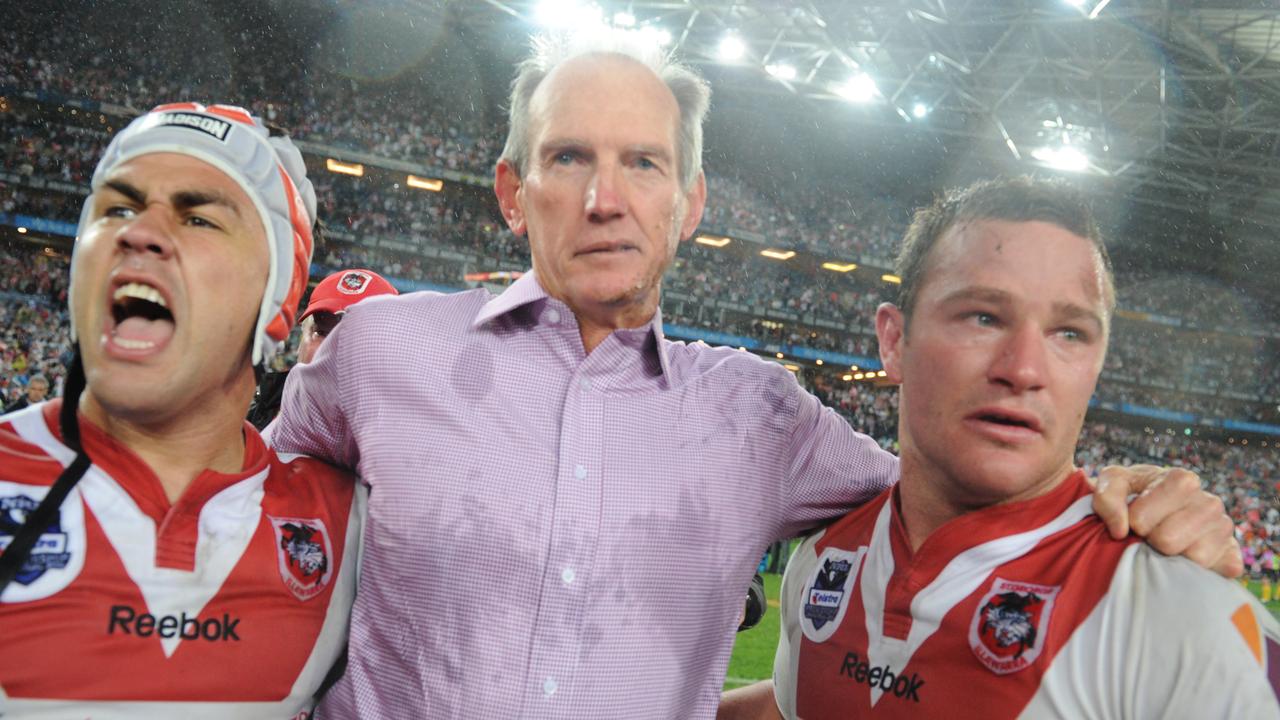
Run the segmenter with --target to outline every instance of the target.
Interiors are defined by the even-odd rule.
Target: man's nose
[[[609,163],[597,166],[587,190],[585,201],[586,211],[591,222],[604,222],[624,215],[627,211],[625,192],[625,181],[622,176],[621,167],[616,164]]]
[[[1031,323],[1014,326],[1004,339],[999,351],[989,370],[989,380],[1007,386],[1015,392],[1020,393],[1041,388],[1045,385],[1047,370],[1047,340],[1042,332]]]
[[[175,220],[167,209],[153,206],[148,206],[139,210],[137,215],[119,231],[118,242],[121,249],[135,253],[151,253],[166,259],[172,254],[173,248],[172,236]]]

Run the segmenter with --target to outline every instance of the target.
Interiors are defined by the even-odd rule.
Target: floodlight
[[[874,80],[867,73],[859,73],[852,78],[844,85],[837,89],[838,94],[848,100],[856,102],[868,102],[878,94],[878,89]]]
[[[781,80],[789,81],[795,79],[797,72],[793,65],[785,64],[771,64],[766,66],[766,72],[770,75]]]
[[[858,267],[856,263],[840,263],[827,261],[829,262],[823,262],[821,266],[824,269],[830,270],[835,272],[844,273],[850,272]]]
[[[538,24],[549,27],[565,27],[571,19],[581,8],[578,0],[540,0],[534,11],[534,19]]]
[[[718,248],[728,245],[732,240],[728,237],[700,234],[695,239],[696,243]]]
[[[929,113],[929,108],[924,103],[916,102],[912,108],[912,114],[915,118],[920,119],[924,118]]]
[[[440,192],[443,188],[444,184],[443,180],[431,178],[424,178],[411,174],[407,176],[406,184],[410,187],[433,192]]]
[[[345,174],[359,177],[364,175],[364,168],[362,164],[356,163],[345,163],[332,158],[326,158],[326,165],[327,170],[334,173]]]
[[[640,28],[639,32],[642,38],[646,42],[664,46],[669,45],[672,41],[671,33],[667,30],[658,26],[651,25],[647,25]]]
[[[613,15],[613,24],[618,27],[622,27],[626,28],[633,27],[636,23],[636,19],[634,15],[628,12],[620,11]]]
[[[719,57],[725,61],[732,62],[740,60],[746,54],[746,46],[742,39],[735,34],[730,33],[724,36],[719,45]]]
[[[1089,159],[1084,153],[1075,148],[1065,145],[1060,147],[1043,147],[1033,150],[1031,154],[1033,158],[1053,168],[1073,172],[1085,171],[1089,166]]]
[[[554,29],[579,28],[603,25],[603,12],[599,6],[593,3],[584,3],[577,0],[540,0],[535,9],[534,17],[538,24]]]

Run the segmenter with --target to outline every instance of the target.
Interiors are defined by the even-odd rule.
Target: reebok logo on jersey
[[[184,640],[229,641],[241,641],[236,631],[241,618],[231,618],[227,612],[220,618],[211,618],[201,621],[198,616],[189,616],[184,612],[180,615],[153,615],[149,613],[138,613],[134,608],[124,605],[113,605],[110,611],[108,634],[113,635],[119,630],[122,634],[149,637],[156,635],[162,638],[178,637]]]
[[[913,672],[909,677],[905,675],[896,675],[888,665],[876,667],[872,667],[856,653],[848,652],[844,658],[838,673],[848,677],[861,684],[865,684],[872,688],[877,688],[900,699],[908,699],[920,703],[919,691],[926,682]]]

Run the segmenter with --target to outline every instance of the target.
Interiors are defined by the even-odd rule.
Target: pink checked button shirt
[[[371,488],[359,591],[353,613],[349,667],[320,708],[325,718],[713,718],[747,585],[767,544],[835,517],[873,497],[897,478],[896,460],[800,388],[787,369],[743,352],[665,340],[659,316],[642,328],[615,332],[587,356],[570,308],[547,296],[531,272],[496,297],[482,290],[446,295],[424,293],[374,300],[353,307],[313,362],[292,371],[272,443],[281,451],[303,453],[355,468]]]

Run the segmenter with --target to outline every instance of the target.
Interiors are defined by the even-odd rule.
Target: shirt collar
[[[538,281],[532,268],[499,295],[491,299],[483,306],[473,322],[471,327],[476,328],[500,316],[504,315],[524,306],[549,297]]]
[[[483,305],[472,324],[476,328],[520,308],[542,300],[556,301],[548,295],[539,282],[532,268],[503,292]],[[670,382],[673,377],[670,372],[667,343],[663,329],[661,308],[658,308],[653,317],[647,324],[633,329],[615,331],[620,340],[629,344],[637,343],[642,347],[647,334],[652,333],[662,373]],[[567,307],[564,312],[570,312]]]

